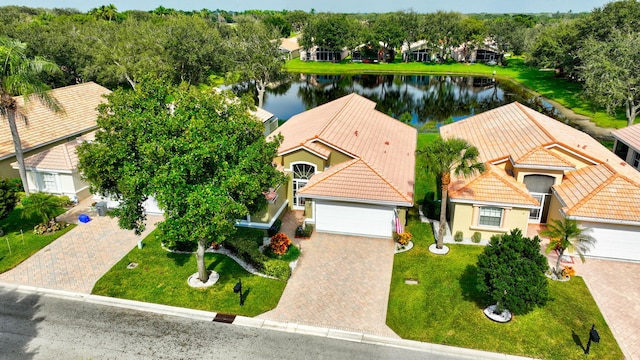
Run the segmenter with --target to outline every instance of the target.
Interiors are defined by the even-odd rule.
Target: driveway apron
[[[119,229],[117,219],[106,216],[99,217],[92,214],[91,221],[85,224],[79,223],[76,227],[47,246],[23,262],[15,268],[0,275],[0,281],[46,288],[70,291],[89,294],[98,280],[121,259],[142,239],[155,228],[155,223],[163,219],[158,216],[148,216],[146,229],[141,236],[136,236],[133,231]],[[71,210],[60,218],[68,222],[77,223],[77,214],[82,212],[91,214],[84,202],[77,207]]]
[[[299,242],[302,252],[298,265],[288,283],[276,308],[258,317],[264,319],[360,332],[390,337],[399,338],[386,324],[386,316],[394,253],[393,240],[320,233],[314,233],[311,239]]]

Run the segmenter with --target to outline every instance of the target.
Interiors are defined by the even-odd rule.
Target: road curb
[[[455,355],[472,359],[511,360],[523,360],[532,358],[483,351],[402,339],[398,339],[375,335],[320,327],[240,316],[236,316],[232,324],[237,326],[241,326],[272,330],[314,336],[324,337],[338,340],[393,347],[435,354],[444,354]],[[69,300],[79,301],[171,316],[175,316],[200,321],[212,321],[218,313],[143,302],[81,293],[0,282],[0,291],[14,291],[27,294],[32,294]]]

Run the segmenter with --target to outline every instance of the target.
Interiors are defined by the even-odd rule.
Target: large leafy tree
[[[609,39],[602,41],[592,37],[585,42],[578,54],[582,64],[580,71],[581,76],[584,81],[584,90],[587,96],[596,103],[606,108],[609,113],[613,113],[620,108],[624,108],[628,126],[633,125],[636,117],[640,112],[640,52],[640,32],[626,32],[614,31]]]
[[[284,78],[284,60],[279,50],[278,33],[270,31],[262,23],[249,19],[245,19],[237,24],[234,35],[234,40],[231,44],[230,52],[234,62],[233,69],[234,80],[244,81],[253,83],[257,92],[258,100],[258,107],[262,107],[264,100],[264,94],[268,85],[273,82],[277,82]]]
[[[566,251],[575,252],[580,258],[582,262],[586,261],[584,256],[595,244],[596,240],[590,235],[591,229],[580,227],[577,221],[572,219],[565,219],[559,220],[555,219],[547,224],[547,230],[541,232],[540,235],[549,237],[551,239],[545,250],[548,253],[554,250],[558,250],[558,257],[554,271],[557,276],[562,274],[561,262],[562,257]]]
[[[80,169],[95,191],[117,197],[122,202],[116,211],[120,227],[134,230],[139,234],[144,228],[145,218],[142,203],[152,195],[165,211],[165,220],[158,226],[167,237],[197,243],[198,278],[205,283],[209,276],[204,263],[204,252],[207,244],[213,241],[220,242],[235,232],[234,221],[265,206],[264,191],[282,181],[282,175],[271,165],[279,142],[266,142],[261,124],[247,112],[249,105],[245,102],[214,91],[167,85],[158,80],[142,81],[133,91],[116,90],[108,98],[109,102],[99,107],[98,129],[95,142],[83,144],[78,149]]]
[[[544,274],[548,267],[546,257],[540,253],[540,240],[537,236],[532,239],[523,237],[520,229],[514,229],[509,234],[495,235],[491,238],[489,245],[484,248],[483,253],[478,256],[477,266],[478,270],[478,290],[486,294],[498,305],[498,309],[505,308],[514,313],[526,313],[535,307],[544,305],[548,299],[548,282]]]
[[[323,13],[312,17],[303,34],[300,40],[300,45],[306,49],[310,49],[314,46],[317,46],[332,50],[338,53],[344,48],[353,48],[360,42],[355,40],[358,27],[357,21],[352,17],[342,14]]]
[[[39,101],[53,111],[60,111],[61,107],[57,100],[47,93],[48,87],[38,76],[44,73],[53,73],[61,71],[57,65],[40,57],[28,58],[25,53],[26,44],[16,40],[0,36],[0,59],[2,68],[0,74],[0,114],[6,116],[12,137],[21,180],[24,188],[25,194],[29,195],[22,145],[15,119],[19,118],[28,124],[28,119],[13,96],[19,95],[23,96],[25,102],[34,99]]]
[[[426,171],[435,176],[439,177],[441,186],[441,202],[440,225],[436,246],[438,249],[442,249],[444,236],[446,228],[446,211],[448,191],[452,173],[458,176],[470,176],[485,170],[485,165],[477,160],[479,155],[477,148],[468,144],[465,140],[454,138],[446,139],[438,138],[423,149],[419,151],[419,156],[422,156],[426,165]]]

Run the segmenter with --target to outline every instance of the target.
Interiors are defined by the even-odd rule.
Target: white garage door
[[[583,222],[582,226],[593,229],[591,234],[597,241],[593,249],[586,254],[587,256],[640,261],[640,227],[602,224]]]
[[[394,206],[379,206],[353,203],[329,201],[315,201],[315,208],[316,230],[320,232],[328,232],[362,236],[383,237],[388,238],[392,236],[394,213]]]

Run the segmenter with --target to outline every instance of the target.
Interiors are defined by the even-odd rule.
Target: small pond
[[[263,108],[273,113],[281,120],[286,120],[297,114],[354,92],[373,100],[377,103],[376,109],[393,117],[409,123],[423,132],[435,131],[439,125],[451,121],[455,121],[516,101],[557,119],[565,121],[550,104],[538,97],[532,95],[521,87],[509,82],[505,82],[488,77],[412,75],[323,75],[293,74],[291,80],[266,91]]]

